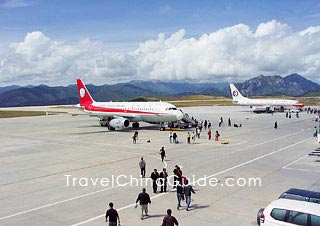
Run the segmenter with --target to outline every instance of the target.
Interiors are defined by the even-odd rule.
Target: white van
[[[270,203],[263,211],[260,217],[260,226],[291,226],[295,225],[306,226],[320,226],[320,208],[319,204],[294,200],[286,199],[279,199]]]

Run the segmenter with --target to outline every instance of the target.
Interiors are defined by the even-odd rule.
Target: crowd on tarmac
[[[191,204],[191,197],[195,192],[192,186],[189,182],[186,176],[184,176],[180,166],[175,165],[173,172],[172,170],[173,178],[173,184],[172,191],[176,191],[177,203],[176,207],[179,211],[182,206],[182,201],[185,201],[186,205],[185,210],[189,211]],[[196,124],[194,131],[190,132],[187,132],[186,140],[187,144],[194,144],[196,140],[201,138],[201,132],[206,131],[210,141],[212,138],[212,134],[215,141],[219,141],[220,134],[217,129],[213,135],[212,132],[212,128],[213,124],[208,120],[199,120],[192,118]],[[152,180],[152,185],[153,193],[166,193],[168,190],[168,180],[169,174],[166,168],[163,168],[161,172],[154,168],[150,176]],[[140,218],[142,220],[149,216],[148,213],[148,205],[151,204],[151,200],[146,188],[143,188],[141,193],[137,196],[135,207],[139,204],[141,209]],[[108,220],[110,226],[115,226],[120,225],[120,218],[117,212],[113,207],[113,203],[109,203],[109,209],[106,213],[106,223]],[[172,210],[168,209],[167,214],[163,219],[162,226],[171,226],[178,225],[177,219],[172,214]],[[139,165],[141,178],[146,178],[147,162],[142,155],[138,164]],[[177,132],[169,131],[169,143],[178,144],[182,142],[178,137]],[[164,146],[162,146],[159,151],[161,162],[166,161],[166,151]],[[132,137],[133,145],[137,143],[139,134],[136,130]],[[221,117],[217,123],[218,128],[223,126],[223,117]],[[228,127],[232,126],[230,117],[228,119]]]
[[[189,211],[191,204],[191,197],[195,192],[192,186],[189,182],[186,176],[184,176],[180,166],[175,165],[173,172],[173,181],[174,179],[172,190],[176,192],[177,202],[176,208],[179,211],[182,206],[182,201],[185,201],[186,205],[185,210]],[[215,141],[219,141],[220,135],[218,130],[216,130],[212,138],[212,123],[208,120],[198,121],[194,118],[192,118],[196,123],[195,130],[192,132],[187,132],[186,139],[187,144],[194,144],[196,140],[201,138],[201,134],[204,129],[207,133],[208,137],[210,141],[213,137]],[[152,183],[153,193],[162,193],[166,193],[168,190],[168,182],[169,174],[166,168],[163,168],[160,174],[157,169],[154,169],[150,176]],[[143,220],[148,216],[148,205],[151,204],[151,199],[145,188],[142,188],[142,192],[138,194],[138,196],[135,202],[135,208],[139,204],[141,209],[140,215],[140,219]],[[109,222],[109,226],[120,226],[120,218],[117,212],[113,207],[113,203],[109,202],[109,208],[106,213],[105,218]],[[172,210],[167,208],[167,214],[163,219],[162,226],[170,226],[179,225],[177,220],[172,214]],[[147,164],[143,156],[140,158],[139,165],[141,178],[146,178],[146,172]],[[169,130],[169,143],[179,144],[182,141],[179,141],[177,133]],[[166,151],[163,145],[159,151],[161,162],[166,161]],[[132,138],[134,144],[138,141],[138,132],[135,131]],[[318,126],[315,126],[313,136],[317,138],[319,131]],[[311,109],[306,109],[307,114],[316,114],[318,111]],[[217,126],[222,128],[223,122],[223,117],[220,117]],[[292,112],[288,111],[285,115],[286,118],[291,118]],[[230,117],[226,126],[231,127],[232,123]],[[278,123],[276,120],[273,127],[278,130]],[[233,124],[233,127],[241,127],[241,124]],[[299,113],[296,111],[296,117],[299,118]]]

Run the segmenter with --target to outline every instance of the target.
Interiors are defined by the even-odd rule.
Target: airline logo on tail
[[[80,96],[82,99],[85,95],[85,89],[83,88],[81,88],[79,92],[80,94]]]
[[[238,92],[237,90],[234,90],[233,93],[232,93],[234,97],[237,97],[239,93]]]
[[[240,92],[234,85],[235,84],[230,84],[230,88],[232,97],[234,101],[237,101],[242,100],[247,98],[244,98]]]
[[[80,98],[80,105],[83,106],[87,106],[93,103],[94,101],[87,89],[85,85],[82,81],[81,79],[77,79],[78,94]]]

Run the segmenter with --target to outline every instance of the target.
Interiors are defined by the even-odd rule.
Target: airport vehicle
[[[265,226],[283,226],[297,225],[308,226],[320,226],[320,209],[318,204],[309,202],[305,202],[294,200],[280,198],[272,202],[266,207],[261,215],[260,220],[260,225]]]
[[[300,189],[294,188],[292,188],[287,191],[283,193],[279,196],[279,199],[290,199],[294,200],[301,201],[316,203],[320,204],[320,192],[318,192],[307,190]],[[263,208],[259,210],[257,216],[257,222],[259,225],[261,216],[264,210],[264,208]]]
[[[281,99],[251,99],[243,96],[239,91],[234,85],[235,84],[230,84],[231,94],[233,99],[233,103],[244,106],[251,106],[249,107],[253,109],[253,111],[257,113],[262,112],[268,112],[280,111],[282,112],[287,109],[300,109],[304,107],[304,105],[295,100]]]
[[[78,94],[80,99],[80,103],[75,106],[91,116],[96,116],[100,118],[100,124],[107,126],[109,130],[120,129],[127,128],[130,124],[130,122],[133,122],[132,125],[135,129],[139,127],[139,121],[144,121],[149,123],[158,124],[169,122],[173,122],[181,120],[183,117],[183,113],[170,103],[164,102],[105,102],[96,102],[91,96],[85,85],[81,79],[77,79]]]
[[[307,190],[292,188],[290,189],[282,194],[281,194],[279,198],[290,199],[304,201],[316,203],[320,204],[320,192],[311,191]]]

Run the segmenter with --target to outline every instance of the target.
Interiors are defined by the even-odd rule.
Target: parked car
[[[281,194],[279,198],[281,198],[297,200],[311,202],[320,204],[320,192],[311,191],[307,190],[298,189],[294,188],[292,188],[290,189],[282,194]]]
[[[318,192],[306,190],[294,188],[292,188],[285,192],[280,195],[279,199],[290,199],[294,200],[301,201],[316,203],[320,204],[320,192]],[[262,214],[264,210],[264,208],[262,208],[258,211],[257,218],[257,222],[260,226],[260,219]]]
[[[260,226],[291,226],[295,225],[306,226],[320,226],[320,208],[318,204],[310,202],[302,202],[297,200],[293,200],[280,198],[270,203],[263,211],[260,217]]]

